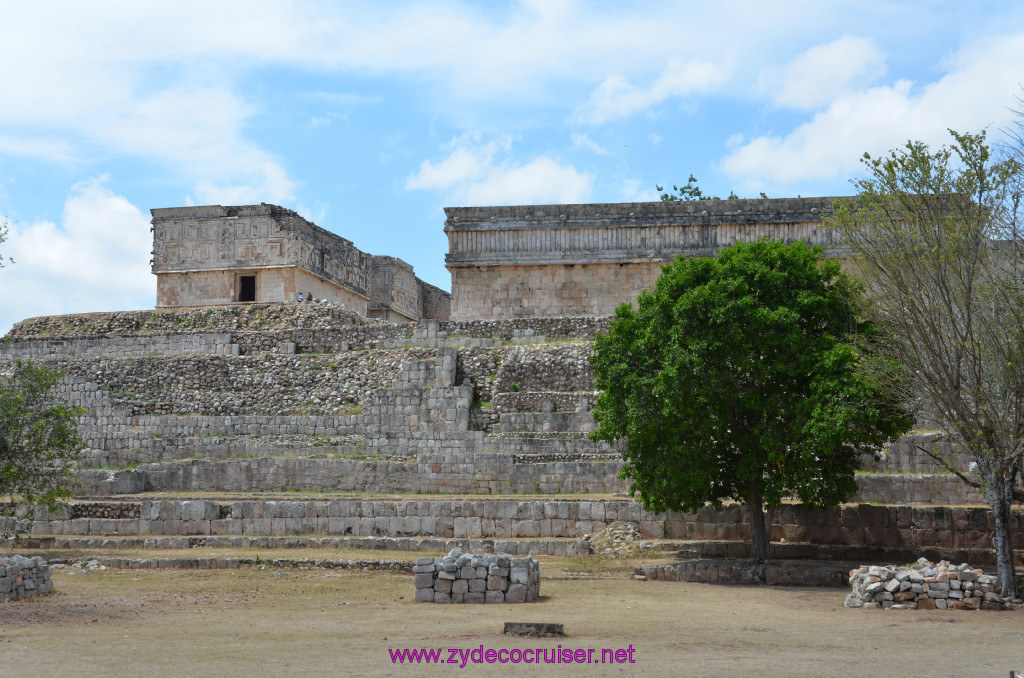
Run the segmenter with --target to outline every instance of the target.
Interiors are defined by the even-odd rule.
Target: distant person
[[[313,296],[311,292],[309,292],[308,294],[307,292],[307,297],[306,301],[309,302],[313,302],[314,300]]]
[[[302,292],[298,293],[298,302],[301,303],[304,301],[304,297]]]

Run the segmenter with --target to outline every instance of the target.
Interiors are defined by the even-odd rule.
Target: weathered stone
[[[533,622],[506,622],[504,625],[504,634],[508,635],[524,637],[564,637],[564,624]]]
[[[526,588],[525,584],[515,583],[510,584],[505,594],[505,602],[510,603],[524,603],[526,600]]]

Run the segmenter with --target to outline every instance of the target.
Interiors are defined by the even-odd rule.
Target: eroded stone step
[[[366,537],[286,537],[264,536],[260,537],[238,536],[175,537],[167,536],[123,537],[88,537],[57,535],[22,537],[18,543],[19,548],[80,550],[93,549],[161,549],[282,549],[343,549],[445,553],[457,547],[467,552],[489,552],[519,555],[584,556],[593,553],[589,542],[579,540],[555,539],[511,540]]]

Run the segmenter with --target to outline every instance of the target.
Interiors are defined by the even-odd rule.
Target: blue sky
[[[281,203],[368,251],[402,257],[426,280],[448,290],[442,207],[462,205],[657,200],[656,184],[682,183],[693,172],[706,192],[771,197],[848,194],[865,150],[878,155],[910,139],[945,144],[948,129],[999,132],[1014,121],[1012,109],[1024,83],[1024,2],[576,2],[556,0],[513,2],[272,2],[220,0],[45,2],[5,2],[0,31],[0,215],[11,231],[0,252],[16,261],[0,270],[0,334],[25,316],[153,307],[156,281],[150,273],[149,208],[197,204]]]

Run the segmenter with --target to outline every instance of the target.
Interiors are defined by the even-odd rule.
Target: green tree
[[[4,495],[13,503],[17,499],[33,504],[53,505],[57,500],[70,494],[68,483],[74,462],[83,446],[76,429],[76,415],[82,412],[53,402],[49,394],[62,375],[44,366],[25,361],[16,361],[13,366],[13,373],[0,379],[0,494]]]
[[[922,142],[911,142],[881,158],[863,157],[868,177],[854,182],[859,194],[853,202],[840,201],[828,225],[837,230],[858,259],[858,268],[873,302],[871,312],[886,338],[885,347],[908,371],[899,398],[921,404],[917,419],[960,443],[976,463],[976,476],[938,454],[939,461],[970,484],[981,488],[993,511],[993,536],[1003,596],[1016,593],[1010,510],[1024,451],[1024,252],[1019,223],[1021,161],[1015,157],[994,158],[985,135],[952,133],[954,144],[933,152]]]
[[[714,258],[677,259],[664,268],[652,291],[640,294],[635,311],[628,303],[619,307],[607,334],[596,337],[592,364],[600,391],[594,414],[599,426],[593,438],[610,442],[625,440],[623,477],[631,481],[631,490],[649,511],[691,511],[732,499],[748,506],[753,558],[763,563],[769,557],[771,513],[791,496],[812,507],[835,506],[857,490],[854,475],[861,454],[873,451],[908,428],[912,420],[876,382],[883,369],[866,373],[858,368],[871,354],[874,326],[858,318],[859,289],[834,261],[819,261],[820,248],[764,240],[725,248]]]
[[[665,192],[663,185],[656,185],[656,190],[660,192],[660,200],[666,202],[700,200],[722,200],[720,196],[705,195],[700,188],[694,175],[690,174],[687,183],[683,186],[679,186],[673,185],[672,192]],[[737,199],[740,197],[731,189],[727,199]],[[766,200],[768,196],[764,192],[760,192],[759,197]]]

